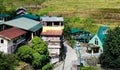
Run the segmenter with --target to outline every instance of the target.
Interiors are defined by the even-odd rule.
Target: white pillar
[[[61,22],[59,22],[59,26],[61,26]]]
[[[31,39],[33,39],[33,31],[31,34]]]
[[[54,22],[52,22],[52,26],[54,26]]]

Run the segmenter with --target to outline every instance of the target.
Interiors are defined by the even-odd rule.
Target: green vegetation
[[[115,29],[108,31],[108,34],[106,39],[105,40],[106,44],[102,46],[105,46],[103,47],[104,49],[103,54],[102,54],[100,59],[101,61],[100,60],[102,67],[107,68],[119,68],[120,66],[120,48],[119,50],[120,46],[120,39],[119,41],[120,37],[120,27],[116,27]]]
[[[18,64],[17,56],[14,54],[4,54],[0,52],[0,70],[15,70],[15,68]]]
[[[18,50],[17,53],[16,53],[20,60],[30,64],[34,67],[35,70],[42,69],[43,67],[46,68],[50,68],[51,70],[51,67],[52,69],[51,64],[48,65],[49,61],[50,63],[48,50],[46,43],[42,41],[39,37],[35,36],[32,40],[30,44],[28,45],[21,46]],[[44,67],[45,66],[47,67]]]
[[[65,25],[66,23],[66,22],[70,24],[66,25],[72,28],[73,27],[83,29],[88,31],[94,34],[97,33],[98,29],[98,26],[96,25],[97,23],[94,19],[88,18],[82,18],[78,17],[75,17],[71,18],[65,18]]]

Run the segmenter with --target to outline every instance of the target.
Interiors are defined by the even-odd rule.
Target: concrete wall
[[[60,49],[58,48],[49,48],[48,50],[50,54],[54,54],[52,53],[59,55],[60,53]]]
[[[48,30],[63,30],[64,28],[64,26],[43,26],[43,32],[47,31]]]
[[[8,40],[4,39],[5,38],[0,37],[0,51],[6,53],[7,53]],[[1,41],[2,40],[5,42],[1,43]]]

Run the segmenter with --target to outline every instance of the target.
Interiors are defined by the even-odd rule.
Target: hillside
[[[69,23],[67,24],[70,26],[79,28],[84,29],[91,32],[92,33],[96,33],[99,26],[103,25],[107,25],[111,27],[112,28],[116,27],[116,26],[120,25],[120,8],[119,10],[120,6],[120,1],[118,0],[18,0],[20,1],[13,0],[7,1],[9,0],[4,0],[3,3],[3,5],[5,5],[7,11],[14,10],[18,7],[25,7],[28,11],[28,12],[38,15],[42,15],[57,16],[61,16],[65,17],[65,21]]]

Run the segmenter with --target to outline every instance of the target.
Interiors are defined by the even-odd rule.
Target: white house
[[[25,37],[26,32],[20,29],[14,27],[12,28],[11,28],[4,30],[0,32],[0,51],[6,54],[9,54],[14,52],[18,45],[25,41],[24,35]]]

